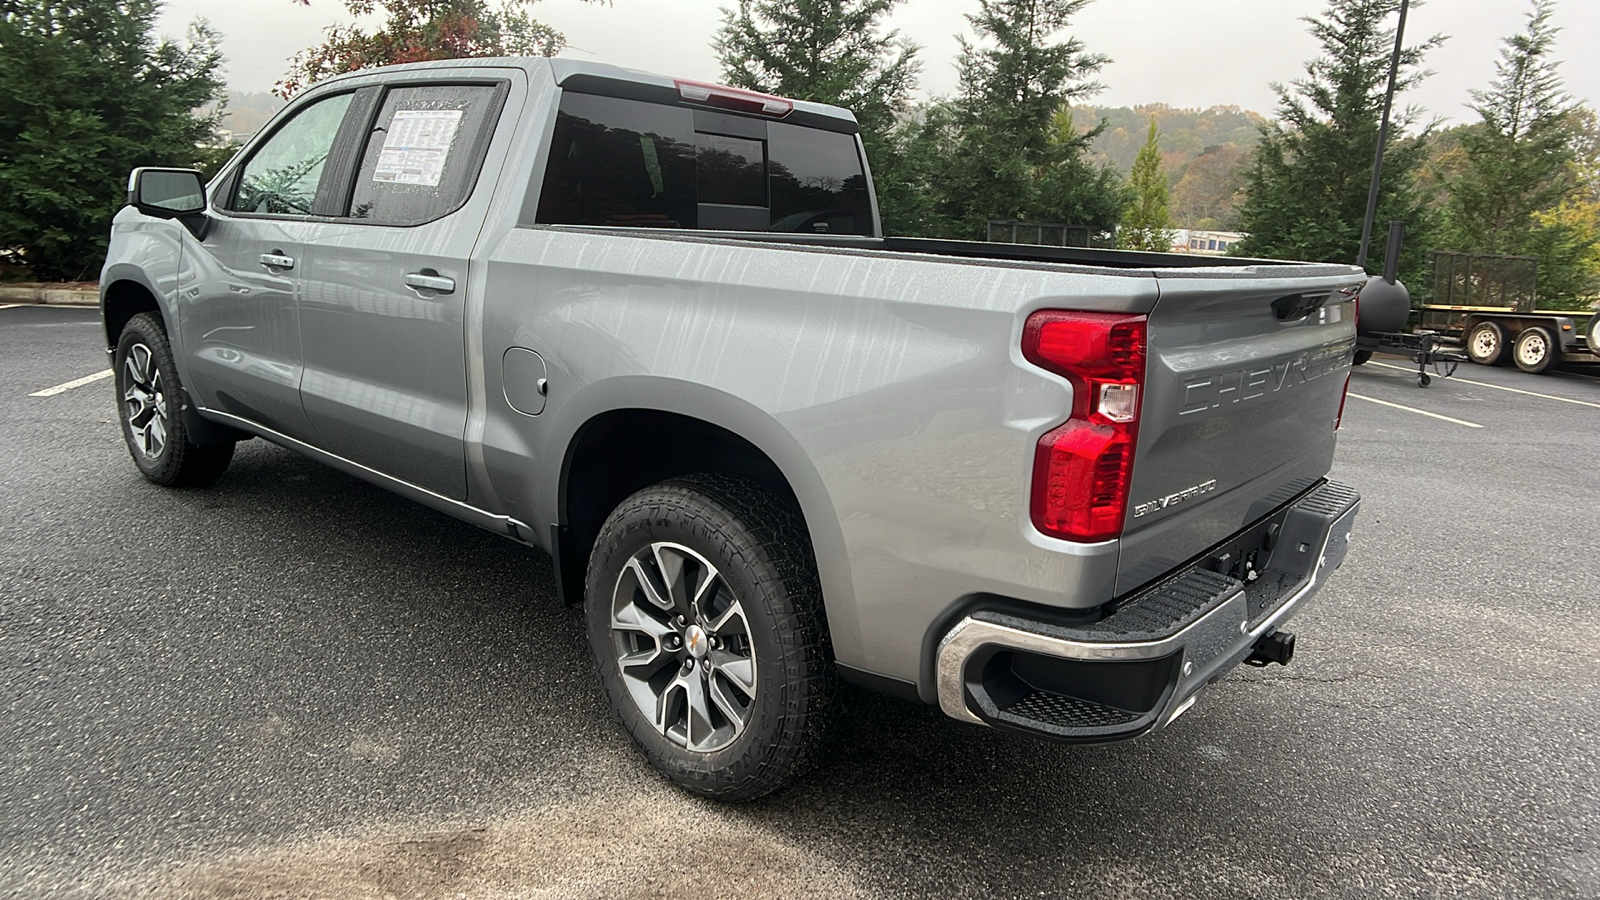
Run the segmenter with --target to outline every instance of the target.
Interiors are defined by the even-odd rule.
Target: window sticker
[[[373,177],[375,182],[436,187],[440,184],[451,147],[459,130],[464,111],[460,109],[443,110],[398,110],[393,114]]]

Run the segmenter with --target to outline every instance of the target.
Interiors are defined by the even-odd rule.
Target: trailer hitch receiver
[[[1295,634],[1276,630],[1261,637],[1254,646],[1250,655],[1245,661],[1248,665],[1259,668],[1274,663],[1284,666],[1289,665],[1293,658],[1295,646]]]

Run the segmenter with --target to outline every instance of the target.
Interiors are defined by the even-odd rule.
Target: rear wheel
[[[1553,364],[1558,354],[1553,335],[1549,330],[1541,327],[1533,327],[1525,330],[1518,336],[1513,349],[1513,358],[1518,368],[1526,372],[1537,374],[1547,371]]]
[[[1597,311],[1591,318],[1587,327],[1587,340],[1590,354],[1600,355],[1600,311]]]
[[[588,638],[610,706],[650,763],[680,787],[724,801],[753,800],[785,785],[816,759],[834,715],[837,686],[811,545],[797,513],[748,480],[704,475],[676,479],[642,490],[620,504],[603,525],[590,558],[585,601]]]
[[[1488,366],[1500,365],[1504,359],[1506,351],[1505,333],[1503,327],[1494,322],[1480,322],[1471,329],[1466,340],[1466,351],[1470,359],[1475,363]]]
[[[1359,366],[1369,362],[1373,355],[1373,351],[1369,350],[1356,350],[1354,354],[1353,365]]]
[[[123,433],[132,458],[146,479],[164,486],[205,486],[213,482],[226,470],[234,451],[234,443],[198,445],[190,443],[181,408],[182,388],[164,328],[156,316],[145,312],[132,318],[121,333],[114,359],[114,373]]]

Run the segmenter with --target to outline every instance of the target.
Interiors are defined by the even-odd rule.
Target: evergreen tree
[[[978,39],[963,39],[959,61],[960,93],[952,110],[959,135],[933,188],[939,196],[935,218],[941,230],[954,236],[983,238],[989,218],[1020,218],[1087,226],[1100,236],[1111,233],[1128,199],[1116,173],[1097,170],[1085,159],[1090,141],[1101,132],[1098,127],[1080,135],[1075,128],[1061,129],[1058,114],[1101,88],[1091,78],[1110,60],[1089,52],[1079,39],[1052,40],[1090,0],[979,0],[979,11],[967,17]]]
[[[224,89],[217,36],[202,22],[195,22],[183,43],[155,37],[159,0],[0,0],[0,121],[0,257],[27,268],[41,280],[93,279],[103,261],[112,216],[123,203],[129,170],[144,165],[189,166],[217,163],[217,126]],[[197,116],[193,111],[209,104],[214,112]]]
[[[1347,263],[1357,259],[1395,34],[1393,24],[1401,0],[1330,0],[1322,17],[1306,19],[1324,54],[1306,63],[1306,76],[1290,85],[1273,85],[1279,97],[1279,122],[1264,128],[1247,176],[1246,198],[1239,209],[1241,228],[1250,235],[1234,247],[1241,255]],[[1434,230],[1433,214],[1418,183],[1427,156],[1428,128],[1411,134],[1420,112],[1407,108],[1394,115],[1375,221],[1404,220],[1409,228],[1401,275],[1414,284],[1422,284],[1427,250]],[[1419,84],[1429,73],[1420,68],[1424,55],[1444,41],[1439,35],[1402,50],[1397,88],[1400,93]],[[1383,265],[1384,242],[1374,241],[1374,269]]]
[[[368,33],[358,25],[329,27],[324,43],[297,54],[290,62],[290,71],[274,90],[287,99],[315,82],[336,74],[385,65],[443,59],[502,56],[554,56],[565,47],[565,37],[555,29],[530,17],[525,8],[535,0],[505,0],[497,7],[484,0],[342,0],[351,16],[372,16],[381,9],[386,20],[379,29]],[[302,5],[310,5],[310,0],[293,0]],[[584,0],[588,2],[606,2],[610,0]]]
[[[1489,89],[1473,92],[1479,122],[1461,132],[1458,172],[1448,181],[1449,199],[1446,206],[1447,242],[1450,249],[1537,257],[1540,261],[1539,294],[1541,301],[1568,301],[1592,289],[1592,277],[1584,263],[1595,238],[1568,216],[1554,214],[1580,186],[1576,149],[1582,128],[1573,103],[1564,90],[1551,55],[1558,30],[1550,23],[1555,8],[1551,0],[1534,0],[1525,32],[1507,38]]]
[[[1132,168],[1130,183],[1135,199],[1124,215],[1117,236],[1118,246],[1123,249],[1163,252],[1171,251],[1172,235],[1169,205],[1170,197],[1167,176],[1163,173],[1157,121],[1152,115],[1145,145],[1138,154]]]
[[[916,221],[918,201],[896,136],[897,122],[907,111],[920,68],[916,46],[900,39],[898,32],[882,30],[882,21],[901,0],[740,0],[737,9],[723,9],[723,25],[714,42],[728,84],[778,95],[845,107],[856,115],[873,172],[885,231],[904,234]]]

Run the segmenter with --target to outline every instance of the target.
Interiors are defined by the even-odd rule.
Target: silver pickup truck
[[[563,601],[584,606],[589,640],[608,702],[645,756],[678,785],[722,799],[749,799],[776,789],[822,753],[843,680],[939,707],[953,719],[1068,742],[1118,741],[1163,728],[1238,663],[1288,663],[1294,640],[1281,626],[1342,562],[1359,496],[1328,479],[1356,336],[1354,296],[1365,275],[1353,267],[883,237],[855,119],[843,109],[567,60],[481,60],[401,66],[336,77],[300,95],[209,182],[188,170],[139,169],[115,223],[101,287],[123,431],[138,469],[159,485],[209,485],[225,471],[237,441],[261,437],[551,555]]]

